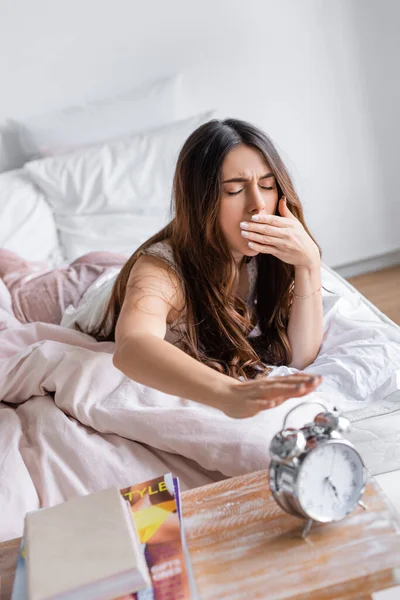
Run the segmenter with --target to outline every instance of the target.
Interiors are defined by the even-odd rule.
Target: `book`
[[[189,553],[187,547],[184,533],[180,499],[179,480],[169,473],[163,476],[126,488],[119,491],[129,502],[136,525],[143,552],[150,572],[151,588],[124,596],[124,600],[197,600],[197,596]],[[24,544],[22,537],[11,600],[28,600],[26,585],[26,572]],[[157,520],[156,515],[147,510],[155,505],[161,512],[156,511],[161,518]],[[175,512],[179,519],[173,517],[168,520]],[[175,541],[171,545],[170,537]],[[165,535],[159,540],[163,533],[169,535]]]
[[[129,504],[124,499],[117,488],[109,488],[96,493],[75,498],[47,509],[28,513],[25,518],[26,575],[29,600],[69,600],[91,598],[102,600],[112,600],[116,597],[150,586],[150,579],[146,563],[142,554],[139,540]]]
[[[177,497],[171,473],[165,475],[137,485],[122,489],[121,493],[129,501],[149,570],[153,589],[139,592],[130,596],[130,600],[188,600],[197,597],[191,595],[187,566],[182,542],[181,525],[181,515],[178,511]]]

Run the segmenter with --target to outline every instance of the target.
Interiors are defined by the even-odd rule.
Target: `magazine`
[[[180,500],[179,481],[170,474],[166,475],[120,490],[124,498],[129,501],[139,537],[149,570],[153,588],[142,590],[138,592],[121,597],[117,600],[197,600],[197,595],[190,563],[190,559],[182,526],[182,518]],[[26,571],[24,547],[24,538],[22,538],[15,576],[11,600],[28,600],[26,581]]]
[[[152,589],[140,591],[123,598],[123,600],[186,600],[191,598],[190,593],[189,581],[182,544],[180,522],[172,475],[168,474],[161,477],[121,490],[121,494],[129,501],[152,581]]]
[[[192,567],[191,560],[189,552],[187,545],[186,538],[184,530],[184,522],[182,517],[181,504],[180,488],[179,483],[179,479],[174,477],[173,481],[175,496],[179,518],[181,531],[181,540],[182,544],[183,552],[185,559],[187,574],[189,581],[190,596],[191,600],[198,600],[198,596],[193,572]]]

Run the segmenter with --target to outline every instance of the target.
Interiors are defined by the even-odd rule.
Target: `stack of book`
[[[180,500],[179,481],[169,473],[161,477],[119,490],[113,488],[87,496],[75,498],[57,506],[30,513],[26,516],[24,536],[22,540],[11,600],[75,600],[79,599],[108,600],[116,598],[123,600],[198,600],[184,533]]]

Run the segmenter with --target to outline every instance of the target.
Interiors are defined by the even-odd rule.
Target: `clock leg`
[[[311,528],[313,521],[312,519],[308,519],[306,522],[304,527],[302,533],[301,537],[304,539],[308,534]]]

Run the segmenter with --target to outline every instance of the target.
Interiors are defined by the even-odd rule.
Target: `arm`
[[[173,321],[182,309],[184,300],[179,278],[159,260],[148,256],[141,256],[133,267],[128,283],[126,295],[116,328],[116,347],[113,359],[114,366],[131,379],[166,393],[182,397],[216,407],[233,417],[247,417],[278,404],[289,398],[305,395],[317,387],[321,379],[317,377],[308,377],[301,375],[286,377],[267,378],[248,382],[242,382],[220,373],[196,360],[164,340],[167,322]]]
[[[239,382],[202,364],[165,340],[167,322],[174,320],[183,307],[183,294],[178,277],[159,260],[148,256],[140,257],[132,270],[125,299],[116,329],[116,348],[113,360],[115,366],[131,379],[169,394],[179,396],[215,406],[219,398],[225,391]]]
[[[293,355],[292,362],[289,366],[302,370],[315,360],[322,340],[322,328],[323,322],[322,299],[320,291],[316,292],[321,286],[320,263],[320,256],[318,247],[308,234],[301,223],[290,211],[283,196],[279,202],[279,209],[280,215],[256,215],[252,218],[253,222],[248,222],[242,235],[251,240],[250,247],[261,253],[271,254],[286,263],[295,266],[295,280],[294,291],[297,296],[310,296],[301,298],[294,296],[290,314],[287,332]]]
[[[300,298],[294,295],[293,299],[287,332],[293,355],[290,366],[302,370],[313,362],[317,355],[322,339],[322,325],[323,321],[322,296],[320,289],[321,285],[320,263],[318,259],[315,265],[308,267],[295,267],[295,280],[294,293],[300,296],[308,296],[305,298]]]

